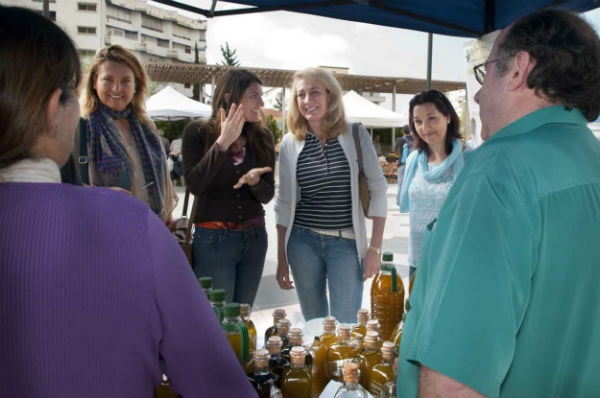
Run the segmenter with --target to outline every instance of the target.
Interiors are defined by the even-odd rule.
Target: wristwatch
[[[378,248],[370,245],[368,248],[368,250],[370,250],[374,251],[377,255],[381,256],[382,252],[381,248]]]

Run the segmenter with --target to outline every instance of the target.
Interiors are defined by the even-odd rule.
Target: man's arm
[[[424,366],[421,366],[419,380],[419,397],[446,397],[448,398],[459,397],[468,398],[483,397],[485,396],[463,384],[434,370]]]

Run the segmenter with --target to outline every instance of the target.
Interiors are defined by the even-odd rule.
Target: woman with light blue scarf
[[[452,185],[462,168],[468,151],[461,139],[458,115],[446,97],[438,90],[429,90],[413,96],[409,104],[409,126],[414,138],[415,149],[407,159],[404,177],[399,200],[400,212],[409,212],[409,222],[410,226],[408,260],[411,278],[416,269],[427,226],[436,219]]]

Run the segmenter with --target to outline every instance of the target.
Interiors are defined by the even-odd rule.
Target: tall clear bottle
[[[219,320],[219,321],[223,321],[223,309],[226,303],[226,293],[224,289],[213,289],[210,293],[209,301],[213,309]]]
[[[265,333],[264,343],[264,347],[267,347],[267,344],[269,337],[276,335],[277,335],[277,323],[282,319],[286,317],[286,311],[283,309],[278,308],[274,310],[272,314],[273,318],[273,325],[266,330]]]
[[[377,332],[373,331],[369,331],[365,337],[363,346],[363,350],[359,356],[358,360],[360,372],[361,372],[360,383],[364,388],[369,389],[369,377],[371,369],[382,361],[382,356],[380,351],[378,348],[378,340],[379,340]]]
[[[397,275],[396,269],[393,263],[393,253],[387,252],[383,254],[383,262],[377,277],[377,280],[373,282],[371,289],[371,317],[378,320],[381,326],[381,335],[384,340],[388,340],[397,324],[401,321],[404,309],[404,288],[403,283],[399,275]]]
[[[270,370],[278,376],[279,380],[275,385],[280,389],[282,385],[280,384],[284,369],[289,368],[289,362],[282,358],[281,353],[282,342],[280,336],[270,336],[267,344],[267,348],[270,354],[269,362],[269,366]]]
[[[279,376],[270,371],[269,366],[269,360],[270,354],[267,349],[259,349],[253,352],[253,360],[254,368],[253,372],[249,375],[249,379],[254,388],[257,392],[260,398],[271,398],[272,389],[279,383]]]
[[[307,398],[311,396],[312,386],[312,377],[310,372],[305,363],[305,357],[306,353],[304,347],[300,346],[294,346],[290,352],[290,367],[284,370],[281,387],[283,398]]]
[[[198,280],[203,290],[207,297],[208,298],[210,298],[210,293],[212,290],[213,285],[213,281],[212,277],[206,276],[198,278]]]
[[[366,335],[367,330],[366,325],[369,319],[369,310],[364,308],[358,311],[357,316],[358,324],[353,327],[351,333],[354,338],[362,344],[363,340]]]
[[[250,358],[248,329],[240,317],[240,303],[229,303],[224,306],[224,316],[221,325],[231,346],[243,367],[249,362]]]
[[[354,362],[349,361],[345,363],[343,371],[343,385],[339,387],[339,388],[333,398],[367,398],[368,395],[366,390],[359,384],[360,372],[358,368],[358,364]]]
[[[361,350],[357,341],[351,338],[351,325],[340,325],[338,328],[338,341],[329,348],[327,355],[326,372],[329,379],[333,379],[341,381],[345,359],[356,359],[360,354]]]
[[[373,367],[369,375],[369,386],[368,391],[375,397],[379,396],[384,385],[394,379],[393,363],[395,356],[395,348],[392,342],[385,341],[382,346],[382,362],[381,362]]]
[[[318,397],[325,387],[328,382],[326,371],[327,354],[330,346],[338,341],[335,334],[337,321],[334,317],[326,317],[323,322],[323,332],[317,341],[316,338],[312,348],[313,354],[312,377],[313,375],[313,397]]]

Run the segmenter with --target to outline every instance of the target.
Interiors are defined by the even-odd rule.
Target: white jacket
[[[287,133],[282,139],[279,152],[279,182],[276,194],[275,210],[276,216],[276,224],[287,228],[285,238],[286,256],[287,254],[287,246],[294,219],[296,204],[300,200],[296,174],[298,157],[304,146],[305,140],[298,141],[291,133]],[[359,131],[360,145],[362,149],[363,163],[363,170],[365,174],[370,195],[370,203],[368,213],[369,217],[387,217],[387,184],[370,136],[361,124]],[[350,166],[352,205],[352,219],[359,261],[365,256],[368,247],[364,212],[360,203],[358,183],[358,175],[359,171],[357,155],[352,134],[352,125],[348,123],[348,130],[338,138]]]

